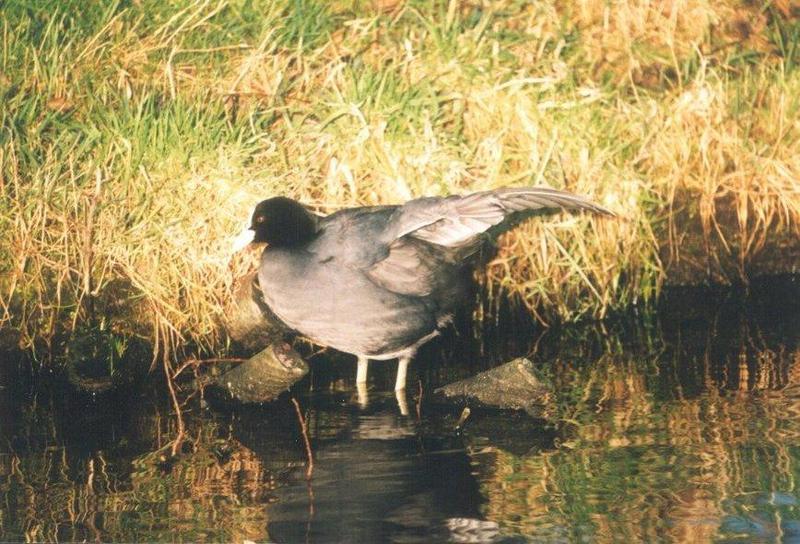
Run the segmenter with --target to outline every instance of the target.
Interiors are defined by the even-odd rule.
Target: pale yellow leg
[[[368,368],[369,362],[368,358],[358,357],[356,384],[366,384],[367,380]]]
[[[367,409],[369,401],[369,397],[366,383],[360,382],[362,383],[357,383],[357,395],[359,407],[362,409]]]
[[[396,398],[401,415],[408,416],[409,414],[406,392],[405,387],[404,389],[396,390],[395,393]]]
[[[398,367],[396,379],[395,391],[405,390],[406,386],[407,370],[410,359],[410,357],[403,357],[398,360]]]

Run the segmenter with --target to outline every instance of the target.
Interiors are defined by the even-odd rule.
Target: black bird
[[[417,198],[402,205],[350,208],[322,217],[292,199],[277,197],[262,201],[255,207],[250,228],[255,232],[253,243],[266,242],[257,275],[267,305],[288,327],[319,344],[358,356],[357,384],[366,383],[368,360],[399,359],[395,390],[405,389],[407,365],[420,346],[435,337],[469,295],[471,270],[479,262],[478,254],[489,240],[531,214],[562,209],[586,210],[613,216],[610,211],[578,195],[546,187],[504,188],[461,196]]]

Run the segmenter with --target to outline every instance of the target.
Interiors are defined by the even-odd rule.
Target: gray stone
[[[470,378],[446,385],[434,391],[437,397],[449,403],[460,402],[476,407],[515,410],[521,410],[534,417],[547,419],[550,414],[552,391],[537,375],[534,366],[528,359],[519,358],[495,368],[478,374]]]
[[[305,361],[287,344],[282,341],[269,346],[243,363],[217,378],[216,385],[225,390],[235,399],[241,402],[250,403],[267,402],[273,400],[308,373],[309,368]]]

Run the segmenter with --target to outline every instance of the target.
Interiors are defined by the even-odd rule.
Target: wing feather
[[[441,198],[426,198],[414,200],[397,209],[392,218],[387,233],[393,240],[408,236],[446,247],[458,248],[472,244],[479,235],[500,224],[513,214],[543,210],[571,209],[586,210],[605,215],[614,215],[613,213],[583,196],[547,187],[505,188],[462,196],[453,196]]]
[[[450,266],[441,255],[436,255],[432,247],[413,239],[404,238],[393,242],[390,246],[387,256],[364,271],[369,279],[375,283],[395,293],[414,296],[429,296],[443,280],[440,276],[441,268]]]
[[[374,283],[396,293],[424,297],[440,287],[440,270],[473,253],[480,245],[483,233],[502,225],[513,216],[543,210],[575,209],[586,210],[605,215],[615,214],[583,196],[547,187],[505,188],[459,196],[422,198],[410,201],[394,210],[383,233],[383,240],[387,253],[364,270],[366,274]]]

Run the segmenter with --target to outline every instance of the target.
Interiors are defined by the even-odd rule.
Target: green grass
[[[486,289],[515,294],[545,322],[594,317],[654,298],[663,282],[739,281],[756,271],[791,270],[800,221],[798,99],[798,19],[779,5],[762,8],[730,1],[712,5],[693,0],[673,14],[647,2],[497,2],[493,3],[281,0],[271,1],[119,2],[88,7],[79,2],[6,1],[0,10],[0,229],[0,300],[4,325],[20,328],[31,342],[103,317],[115,334],[138,334],[167,351],[188,342],[213,350],[225,339],[218,325],[234,279],[254,266],[254,255],[231,255],[229,243],[259,199],[279,194],[296,197],[324,212],[351,205],[401,202],[414,196],[463,192],[506,185],[546,184],[586,194],[621,214],[617,221],[565,216],[527,225],[503,239],[504,249],[487,270]]]

